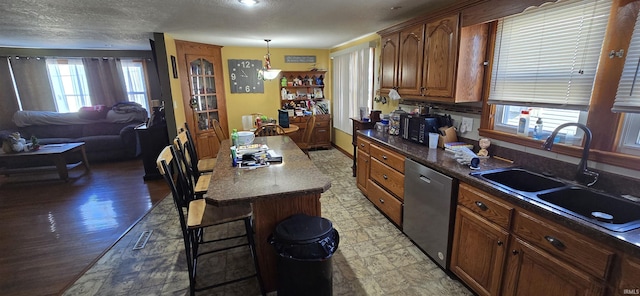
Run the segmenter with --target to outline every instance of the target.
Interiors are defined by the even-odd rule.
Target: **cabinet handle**
[[[365,145],[361,143],[360,146],[362,147],[366,146]]]
[[[556,238],[552,236],[548,236],[548,235],[544,237],[551,245],[555,247],[559,250],[563,250],[565,249],[565,245],[559,240]]]
[[[379,199],[379,201],[383,204],[384,204],[384,200],[383,199]]]
[[[497,243],[498,246],[502,246],[503,244],[504,243],[500,240],[498,240]]]
[[[385,155],[384,155],[381,157],[385,160],[387,160],[387,156]]]
[[[386,181],[388,178],[389,177],[385,174],[383,174],[383,177]]]
[[[515,255],[519,254],[519,251],[515,249],[513,249],[512,252],[513,255]]]
[[[484,211],[488,210],[488,207],[483,203],[479,201],[475,201],[475,205],[480,208],[480,209]]]

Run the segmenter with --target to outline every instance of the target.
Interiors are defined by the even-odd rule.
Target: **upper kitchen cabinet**
[[[381,36],[381,73],[380,80],[381,92],[386,93],[391,89],[396,89],[403,98],[414,100],[435,101],[453,103],[481,101],[485,57],[488,34],[488,24],[481,24],[460,28],[459,23],[459,13],[444,17],[411,24],[399,29],[396,27],[378,32]]]
[[[457,14],[427,24],[427,34],[425,42],[425,63],[423,67],[424,73],[424,77],[422,82],[423,88],[422,96],[452,98],[455,84],[454,78],[458,50],[458,14]]]
[[[396,89],[399,93],[416,95],[420,95],[421,90],[422,70],[424,51],[425,24],[419,24],[382,37],[382,61],[381,65],[382,69],[381,86],[385,90]]]

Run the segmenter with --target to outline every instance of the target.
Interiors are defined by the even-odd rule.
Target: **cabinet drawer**
[[[362,151],[366,153],[370,153],[370,143],[369,141],[362,137],[357,137],[356,144],[359,151]]]
[[[402,203],[374,182],[368,179],[367,190],[368,194],[367,198],[381,211],[393,222],[399,226],[401,226],[402,220]]]
[[[484,192],[463,183],[459,184],[458,203],[459,204],[467,208],[489,220],[508,230],[510,226],[512,214],[515,209],[511,206],[501,202],[496,198]]]
[[[316,114],[316,122],[329,122],[330,120],[330,114]]]
[[[318,121],[316,120],[315,124],[315,128],[320,128],[325,127],[323,128],[329,127],[329,121]]]
[[[401,173],[404,173],[404,165],[405,157],[401,155],[381,147],[374,145],[370,145],[370,154],[372,158],[375,158],[381,162],[393,168]]]
[[[561,258],[572,264],[580,267],[591,274],[605,280],[608,275],[611,263],[615,255],[614,252],[580,234],[577,233],[564,227],[548,221],[544,221],[528,213],[518,211],[515,216],[513,232],[533,244],[556,256]]]
[[[370,179],[373,179],[383,187],[397,196],[402,201],[404,197],[404,175],[375,159],[371,157],[370,166]]]

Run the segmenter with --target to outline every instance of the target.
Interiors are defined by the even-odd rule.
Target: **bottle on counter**
[[[402,114],[406,114],[406,112],[399,107],[398,108],[398,109],[393,111],[390,115],[389,118],[389,124],[388,128],[390,136],[391,135],[399,135],[400,131],[400,118]]]
[[[535,125],[533,132],[533,138],[536,139],[542,139],[543,127],[543,122],[541,118],[539,117],[536,122]]]
[[[518,123],[517,131],[517,135],[523,136],[527,137],[529,133],[529,121],[530,119],[528,110],[522,110],[520,116]]]
[[[238,147],[238,139],[239,138],[238,134],[237,129],[233,129],[232,132],[231,136],[232,142],[232,146]]]

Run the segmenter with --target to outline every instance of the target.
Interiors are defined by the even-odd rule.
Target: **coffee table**
[[[86,171],[90,171],[90,167],[86,155],[84,142],[79,142],[77,143],[49,144],[40,146],[40,150],[15,153],[6,153],[0,152],[0,162],[5,162],[13,164],[12,168],[0,169],[0,172],[7,175],[12,172],[31,172],[41,170],[43,167],[28,167],[20,168],[19,163],[31,163],[35,160],[37,162],[42,162],[43,164],[52,163],[57,169],[60,179],[64,180],[68,180],[68,170],[80,164],[85,166]],[[66,157],[73,153],[80,153],[82,157],[81,162],[67,165]]]

